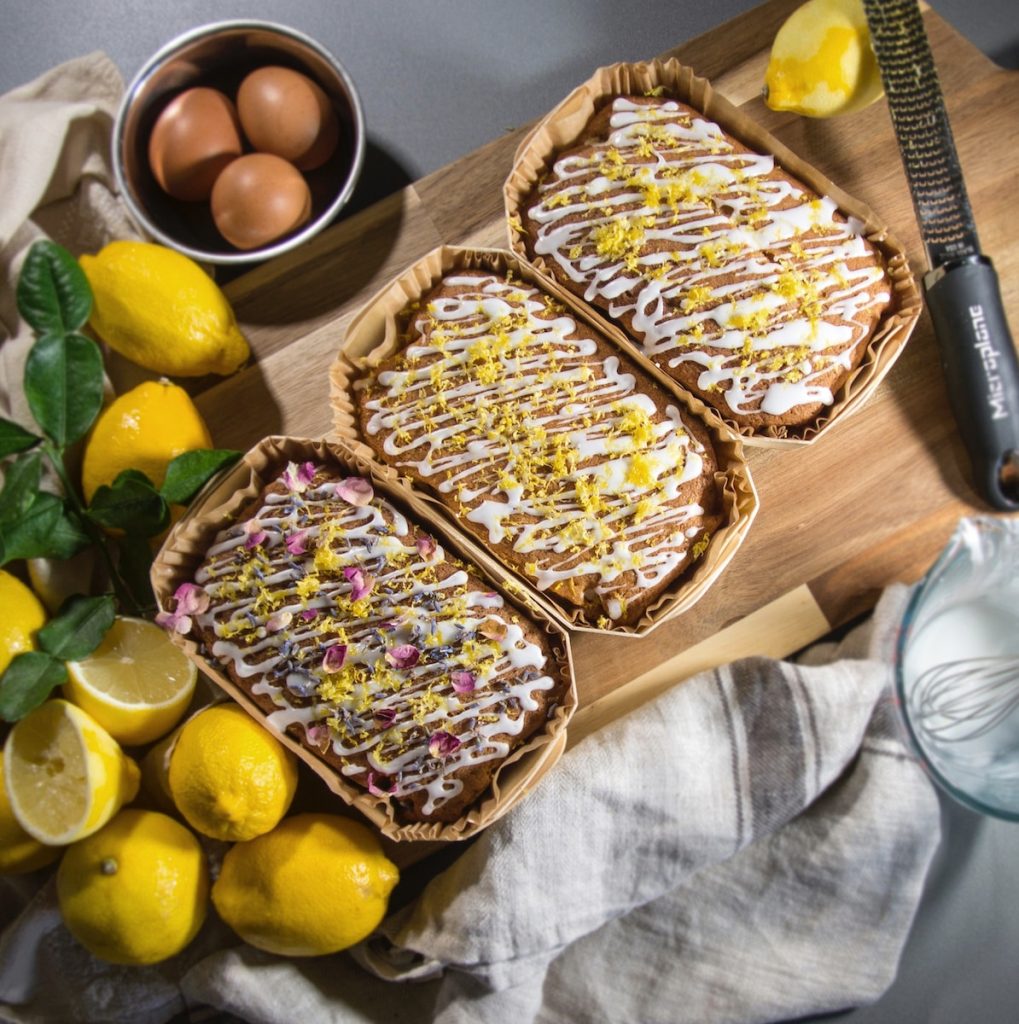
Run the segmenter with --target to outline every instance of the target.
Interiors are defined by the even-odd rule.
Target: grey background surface
[[[539,117],[600,64],[654,56],[754,6],[752,0],[644,0],[516,0],[511,5],[485,0],[266,0],[203,2],[191,0],[0,0],[0,93],[31,79],[51,66],[96,49],[108,53],[128,81],[151,54],[178,33],[207,22],[238,17],[280,21],[309,33],[337,55],[349,70],[362,94],[371,147],[370,199],[448,163],[511,128]],[[1019,825],[994,822],[942,801],[943,839],[895,984],[877,1004],[838,1017],[854,1024],[1017,1024],[1019,1014]],[[1019,68],[1019,3],[1015,0],[934,0],[934,8],[1003,67]]]

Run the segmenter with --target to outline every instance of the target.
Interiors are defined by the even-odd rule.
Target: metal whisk
[[[930,737],[943,742],[961,742],[983,737],[1007,718],[1019,705],[1019,654],[1007,654],[949,661],[932,667],[916,678],[912,690],[915,724]]]

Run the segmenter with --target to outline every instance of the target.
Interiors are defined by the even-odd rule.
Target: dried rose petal
[[[360,477],[348,477],[335,485],[336,494],[343,500],[354,506],[366,506],[374,496],[374,491],[370,481]]]
[[[360,568],[348,567],[343,570],[345,578],[351,583],[351,600],[358,601],[372,593],[375,583],[375,579],[372,575],[364,573]]]
[[[260,522],[256,519],[252,519],[245,523],[243,529],[246,538],[244,544],[245,548],[249,550],[263,543],[266,539],[268,535],[261,527]]]
[[[507,634],[507,626],[505,622],[499,619],[493,618],[486,618],[478,628],[477,632],[490,639],[496,640],[500,640],[505,638]]]
[[[389,797],[398,795],[398,787],[395,781],[391,781],[391,788],[387,790],[379,787],[376,780],[380,777],[374,772],[369,771],[366,778],[366,782],[367,788],[370,794],[377,797]]]
[[[183,583],[175,590],[176,613],[186,615],[203,613],[208,609],[210,602],[210,595],[201,587],[192,583]]]
[[[293,618],[293,614],[290,611],[282,610],[271,615],[266,623],[266,628],[269,633],[275,633],[289,626]]]
[[[429,738],[429,751],[432,756],[438,758],[445,758],[456,752],[461,747],[461,742],[458,737],[448,732],[439,730],[433,733]]]
[[[156,615],[154,622],[158,625],[170,631],[184,635],[191,631],[192,624],[192,619],[187,615],[180,615],[177,613],[161,612]]]
[[[347,644],[333,644],[327,649],[323,658],[322,665],[323,669],[330,674],[339,671],[344,664],[347,652]]]
[[[416,542],[416,546],[419,553],[426,561],[430,561],[435,557],[437,550],[437,545],[434,539],[427,534],[418,538]]]
[[[292,555],[300,555],[306,552],[305,540],[307,535],[308,530],[297,530],[287,536],[285,542],[286,550]]]
[[[303,492],[312,481],[314,477],[316,468],[311,461],[299,464],[290,461],[282,476],[284,484],[291,492],[299,494]]]
[[[458,670],[451,673],[451,678],[454,691],[461,694],[471,692],[475,689],[476,683],[476,677],[472,672],[465,670]]]
[[[418,662],[420,658],[420,650],[412,644],[404,644],[386,651],[385,660],[394,667],[400,669],[406,669],[413,668]]]
[[[316,723],[306,727],[306,736],[307,742],[313,745],[319,745],[330,739],[330,731],[327,725],[320,723]]]
[[[394,724],[397,716],[396,708],[386,707],[374,709],[373,716],[376,722],[384,728],[388,728]]]
[[[315,619],[318,613],[317,609],[309,609],[302,610],[300,614],[301,619],[306,622],[309,622]]]

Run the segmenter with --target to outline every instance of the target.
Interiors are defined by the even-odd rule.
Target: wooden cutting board
[[[959,517],[981,511],[967,482],[968,466],[950,413],[929,320],[924,315],[897,364],[868,404],[809,449],[747,451],[760,496],[761,509],[745,543],[723,576],[692,611],[660,627],[646,640],[575,633],[573,646],[582,708],[570,730],[572,741],[699,668],[754,654],[787,655],[870,608],[886,584],[918,579],[941,548]],[[352,314],[388,280],[439,243],[506,247],[501,188],[525,125],[351,218],[294,252],[233,281],[227,289],[256,355],[250,367],[223,382],[199,382],[196,399],[218,446],[245,450],[271,432],[314,437],[329,434],[328,370]],[[925,271],[922,248],[885,102],[848,117],[817,121],[771,112],[758,97],[771,41],[778,26],[800,0],[773,0],[671,52],[843,188],[869,205],[905,244],[917,275]],[[1019,74],[995,66],[931,10],[924,15],[984,249],[998,267],[1010,322],[1019,333],[1019,243],[1014,236],[1015,153],[1019,151]]]

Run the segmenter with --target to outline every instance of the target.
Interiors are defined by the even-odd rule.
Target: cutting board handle
[[[1019,362],[1006,319],[997,275],[989,258],[976,255],[929,272],[924,281],[926,298],[941,356],[951,405],[972,464],[974,483],[979,495],[993,507],[1005,511],[1019,510]]]

